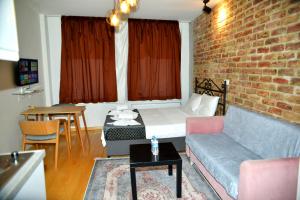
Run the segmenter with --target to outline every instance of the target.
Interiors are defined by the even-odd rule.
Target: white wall
[[[190,79],[191,75],[190,73],[192,65],[190,58],[192,55],[192,51],[190,47],[190,26],[188,22],[180,22],[180,29],[182,38],[181,67],[182,100],[158,101],[151,101],[127,102],[127,86],[126,88],[127,80],[127,65],[128,43],[127,39],[128,31],[127,23],[125,23],[123,28],[115,34],[116,56],[116,66],[118,94],[119,99],[117,103],[82,104],[87,106],[86,115],[87,123],[89,127],[100,127],[103,125],[107,112],[115,107],[118,103],[126,103],[135,107],[143,108],[144,107],[150,108],[151,107],[163,107],[178,106],[186,102],[190,95]],[[45,24],[44,28],[46,41],[47,43],[43,48],[43,50],[48,52],[49,77],[50,90],[47,95],[51,96],[51,100],[50,105],[59,103],[60,66],[61,58],[61,23],[60,16],[46,16],[41,19],[41,24]]]
[[[44,105],[44,93],[40,93],[36,94],[23,96],[13,95],[11,94],[19,90],[19,88],[11,88],[13,89],[4,90],[0,91],[0,152],[7,152],[15,150],[19,150],[21,147],[21,134],[18,123],[19,119],[20,120],[24,118],[19,114],[23,111],[30,105]],[[35,9],[30,3],[30,1],[19,0],[15,0],[15,4],[17,25],[20,57],[23,58],[34,58],[38,59],[39,63],[39,73],[40,83],[33,86],[43,89],[43,63],[42,61],[41,50],[39,16],[38,12]],[[7,64],[7,66],[1,66],[4,67],[9,67],[10,63],[2,62]]]

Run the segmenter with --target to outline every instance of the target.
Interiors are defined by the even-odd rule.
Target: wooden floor
[[[58,168],[56,171],[54,168],[54,146],[45,146],[46,150],[45,165],[45,171],[47,199],[51,200],[54,199],[61,199],[65,200],[70,199],[74,200],[79,199],[83,199],[84,194],[90,175],[94,162],[94,158],[101,157],[106,157],[106,152],[101,143],[101,130],[94,130],[89,132],[89,138],[90,142],[88,142],[87,137],[84,138],[85,152],[83,154],[77,135],[73,134],[72,139],[72,148],[70,156],[68,156],[67,148],[65,138],[61,137],[59,152]],[[82,132],[83,136],[85,133],[83,130]]]

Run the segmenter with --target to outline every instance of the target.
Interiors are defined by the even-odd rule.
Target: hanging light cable
[[[136,10],[138,2],[138,0],[114,0],[114,7],[113,9],[108,11],[106,20],[108,24],[109,24],[114,27],[118,28],[122,20],[127,20],[130,13],[131,9],[134,11]]]

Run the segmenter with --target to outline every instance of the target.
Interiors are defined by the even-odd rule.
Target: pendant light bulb
[[[127,2],[126,0],[121,0],[120,3],[120,9],[121,13],[125,14],[129,14],[130,12],[130,6]]]
[[[132,7],[136,7],[137,5],[137,0],[126,0],[127,3]]]
[[[113,13],[110,17],[111,25],[115,27],[119,26],[120,22],[120,20],[117,14],[115,13]]]
[[[118,27],[120,24],[120,15],[118,11],[119,10],[112,9],[114,10],[110,10],[107,15],[107,23],[111,25],[111,26]]]

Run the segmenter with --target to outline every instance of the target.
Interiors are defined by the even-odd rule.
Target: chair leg
[[[71,130],[71,117],[69,113],[67,123],[67,133],[69,138],[70,148],[71,149],[72,149],[72,145]]]
[[[57,139],[57,141],[55,145],[55,169],[57,169],[58,159],[58,152],[59,148],[58,150],[59,146],[59,138],[58,140],[59,136]]]
[[[68,149],[68,152],[70,156],[71,147],[69,139],[67,127],[66,123],[64,123],[64,133],[65,131],[64,136],[65,136]]]
[[[22,147],[23,151],[27,150],[26,149],[26,144],[23,140]]]

